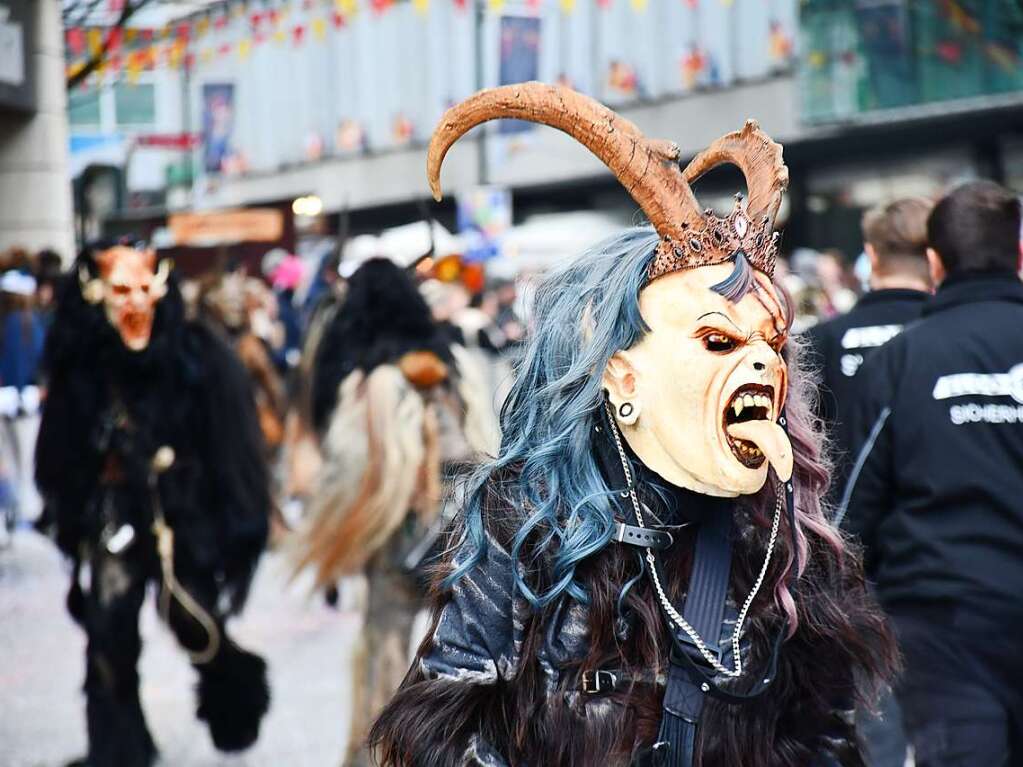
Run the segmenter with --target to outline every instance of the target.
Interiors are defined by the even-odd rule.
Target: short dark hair
[[[927,228],[929,245],[937,252],[947,273],[1002,271],[1016,271],[1020,262],[1020,236],[1021,214],[1019,198],[992,181],[974,181],[957,186],[937,203],[928,219]]]

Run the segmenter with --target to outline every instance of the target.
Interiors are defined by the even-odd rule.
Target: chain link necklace
[[[739,678],[743,672],[740,644],[741,631],[749,610],[766,576],[777,538],[781,514],[783,492],[780,484],[776,489],[775,509],[764,561],[757,578],[739,613],[731,639],[734,663],[734,669],[726,668],[707,647],[706,643],[671,603],[661,583],[656,566],[656,559],[652,549],[646,548],[647,568],[662,606],[672,622],[687,634],[702,656],[716,671],[731,678]],[[610,407],[606,406],[612,433],[625,475],[628,488],[621,496],[630,498],[639,527],[645,528],[642,508],[636,493],[629,464],[617,425]]]

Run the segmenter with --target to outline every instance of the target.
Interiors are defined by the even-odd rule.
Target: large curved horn
[[[684,171],[684,177],[687,183],[691,184],[707,171],[719,165],[729,163],[736,165],[742,172],[746,181],[748,194],[747,213],[755,221],[765,214],[773,225],[785,190],[788,184],[788,171],[782,157],[782,147],[759,129],[758,123],[750,118],[741,130],[725,134],[693,158]]]
[[[442,118],[431,139],[427,160],[428,180],[435,199],[441,200],[439,177],[444,157],[456,140],[477,125],[498,118],[520,119],[557,128],[583,144],[611,170],[638,204],[659,234],[677,240],[683,238],[686,226],[696,226],[702,219],[699,206],[679,167],[679,148],[672,142],[645,138],[635,125],[593,99],[565,87],[535,82],[529,82],[483,90],[448,110]]]

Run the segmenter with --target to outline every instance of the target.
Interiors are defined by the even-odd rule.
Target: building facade
[[[652,136],[674,139],[688,156],[751,116],[785,146],[793,182],[787,214],[786,246],[840,247],[852,257],[859,249],[858,220],[863,208],[898,194],[935,193],[951,182],[980,175],[1023,185],[1023,19],[1017,3],[1005,0],[931,2],[927,0],[478,0],[251,0],[222,3],[156,33],[159,60],[178,64],[146,71],[136,87],[152,82],[155,119],[161,130],[201,135],[203,144],[188,157],[135,154],[128,172],[128,186],[162,178],[171,181],[166,204],[212,211],[270,204],[285,206],[298,197],[318,196],[330,231],[344,222],[356,230],[380,229],[417,219],[425,195],[425,142],[444,109],[482,87],[534,79],[568,84],[613,106]],[[535,212],[600,208],[631,221],[635,209],[598,162],[554,130],[511,123],[487,126],[451,152],[444,171],[445,190],[457,193],[486,183],[511,188],[517,221]],[[100,96],[102,129],[120,128],[116,93]],[[432,210],[453,224],[454,211],[449,203]],[[702,190],[713,203],[718,185],[711,177]]]

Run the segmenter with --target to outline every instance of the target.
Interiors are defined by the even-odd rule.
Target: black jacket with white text
[[[948,279],[924,308],[922,317],[868,358],[858,376],[862,384],[849,418],[855,458],[839,511],[846,527],[865,543],[868,575],[875,581],[881,601],[889,610],[949,603],[985,613],[1023,615],[1023,307],[1023,282],[1013,273],[960,275]]]
[[[854,457],[850,455],[852,437],[849,431],[849,412],[861,382],[858,374],[865,359],[878,348],[903,330],[904,325],[918,318],[923,307],[930,294],[919,290],[903,289],[882,289],[866,293],[849,312],[809,328],[804,335],[810,346],[810,361],[820,372],[821,385],[818,394],[816,412],[828,429],[834,466],[830,498],[834,503],[839,500]]]

